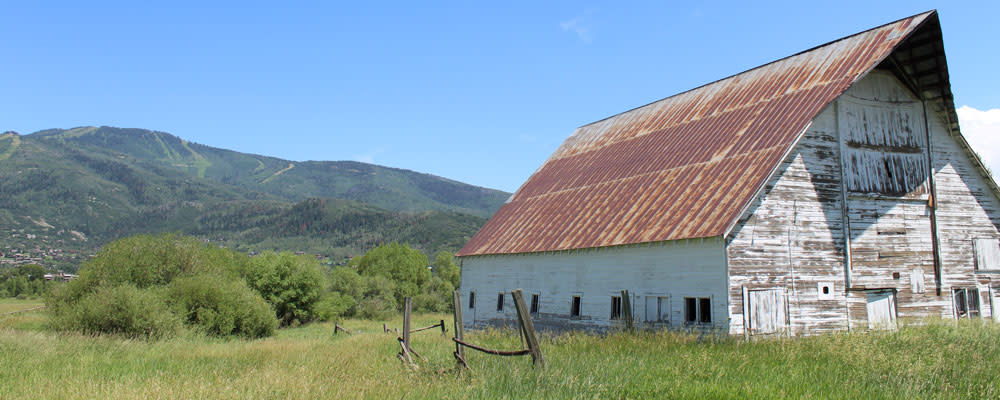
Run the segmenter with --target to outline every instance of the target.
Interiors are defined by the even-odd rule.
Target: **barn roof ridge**
[[[932,9],[927,11],[922,12],[871,28],[814,46],[805,50],[767,62],[728,76],[705,83],[696,87],[679,92],[632,108],[579,126],[578,128],[586,127],[647,106],[704,88],[711,85],[724,81],[767,66],[822,48],[867,32],[882,28],[909,19],[918,17],[927,14],[937,13],[937,9]]]
[[[545,161],[459,252],[457,256],[533,253],[623,245],[725,235],[759,194],[817,115],[848,88],[882,63],[929,20],[937,21],[935,9],[850,35],[580,127]],[[940,25],[936,25],[938,36],[928,35],[931,41],[940,41]],[[945,84],[939,88],[944,95],[951,96]]]

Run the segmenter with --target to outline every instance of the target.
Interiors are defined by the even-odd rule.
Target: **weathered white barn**
[[[741,334],[800,333],[896,326],[898,318],[988,318],[1000,301],[1000,189],[959,131],[937,12],[930,11],[850,36],[668,98],[578,128],[460,251],[465,321],[470,327],[514,321],[511,289],[523,289],[538,327],[603,329],[622,323],[622,290],[629,290],[634,319],[649,327],[701,327]]]

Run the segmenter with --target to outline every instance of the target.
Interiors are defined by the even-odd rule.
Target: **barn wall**
[[[923,104],[889,72],[874,70],[820,114],[727,238],[727,252],[730,275],[729,302],[733,322],[729,332],[741,335],[750,325],[744,314],[753,312],[752,302],[744,302],[750,290],[776,289],[784,293],[790,333],[869,328],[869,303],[882,290],[892,293],[893,314],[898,318],[954,317],[953,287],[979,291],[983,317],[992,315],[991,296],[1000,299],[1000,271],[976,271],[974,240],[1000,240],[1000,202],[969,157],[945,128],[944,114],[929,113],[929,124],[925,123]],[[936,292],[933,233],[936,225],[942,274],[941,295]],[[821,285],[833,282],[834,295],[820,295]],[[935,196],[931,196],[932,184],[928,177],[933,166]]]
[[[622,289],[632,293],[633,314],[637,322],[644,321],[646,297],[667,299],[664,311],[670,317],[659,323],[649,323],[649,327],[684,328],[684,297],[712,298],[712,324],[701,328],[724,329],[728,324],[724,246],[720,238],[675,241],[655,244],[592,249],[566,252],[466,257],[462,259],[461,289],[465,323],[468,328],[504,325],[516,326],[515,311],[510,293],[514,289],[522,289],[529,307],[532,294],[539,294],[539,311],[534,320],[537,328],[553,330],[575,329],[602,330],[621,325],[621,320],[610,320],[612,296],[619,296]],[[581,297],[581,314],[578,318],[569,316],[574,294]],[[504,305],[502,313],[496,310],[498,293],[504,293]],[[475,293],[475,308],[469,308],[469,292]]]
[[[948,305],[942,309],[942,316],[952,316],[952,289],[958,287],[971,288],[976,287],[981,293],[981,308],[984,316],[994,315],[990,292],[997,293],[996,288],[1000,288],[1000,272],[976,271],[973,239],[992,239],[994,245],[1000,236],[1000,202],[986,180],[954,138],[949,135],[944,123],[944,115],[933,113],[930,119],[932,136],[931,140],[932,160],[935,169],[936,203],[936,214],[940,247],[943,293]]]
[[[764,194],[754,201],[730,234],[727,249],[730,278],[729,294],[730,312],[733,316],[730,333],[743,334],[749,323],[744,316],[744,298],[749,290],[779,290],[784,296],[788,311],[787,320],[792,333],[829,331],[847,329],[844,270],[843,223],[840,180],[839,151],[836,128],[836,108],[831,106],[820,113],[765,187]],[[826,296],[820,293],[821,283],[831,289]]]

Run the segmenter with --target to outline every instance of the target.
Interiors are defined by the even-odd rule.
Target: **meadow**
[[[414,334],[412,347],[427,359],[418,359],[419,369],[406,368],[395,356],[400,349],[395,335],[382,332],[382,324],[401,327],[400,317],[389,321],[341,320],[341,324],[355,334],[333,334],[332,323],[317,323],[281,330],[273,337],[259,340],[221,339],[190,333],[162,341],[129,340],[113,336],[89,336],[48,331],[44,310],[0,317],[0,399],[87,398],[204,399],[365,398],[813,398],[999,398],[1000,324],[980,321],[939,321],[890,332],[844,333],[802,338],[751,341],[678,332],[543,335],[541,342],[547,368],[534,370],[530,357],[496,357],[470,351],[467,357],[472,372],[456,372],[449,314],[415,315],[413,327],[428,326],[444,318],[448,325],[448,337],[434,330]],[[511,332],[488,330],[467,334],[467,340],[494,348],[520,349],[520,339]],[[0,313],[39,306],[40,301],[2,300]]]

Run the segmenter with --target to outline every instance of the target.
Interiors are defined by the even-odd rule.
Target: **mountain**
[[[0,134],[0,263],[28,259],[69,270],[107,241],[130,234],[175,231],[196,235],[213,242],[250,251],[270,249],[298,251],[323,255],[333,264],[378,244],[393,241],[406,242],[429,253],[441,250],[457,250],[507,198],[510,194],[416,172],[356,162],[334,161],[296,162],[199,145],[162,132],[104,127],[85,127],[66,130],[46,130],[23,136],[12,132]]]
[[[314,161],[298,162],[216,148],[186,141],[168,133],[139,129],[127,129],[108,127],[83,127],[66,130],[53,129],[32,133],[29,138],[84,148],[92,152],[99,152],[184,172],[190,175],[239,187],[251,192],[263,192],[282,200],[297,202],[310,198],[339,198],[355,200],[394,211],[416,211],[431,210],[452,211],[487,217],[493,214],[510,194],[496,190],[478,187],[424,173],[351,161]]]

